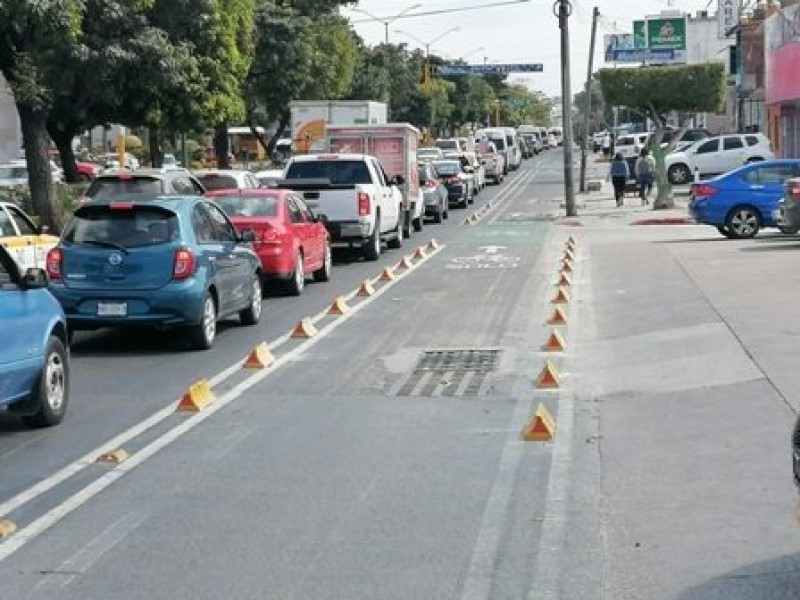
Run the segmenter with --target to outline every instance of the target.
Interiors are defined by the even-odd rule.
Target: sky
[[[469,64],[496,63],[543,63],[543,73],[510,76],[510,81],[518,81],[553,98],[561,95],[560,32],[553,10],[554,0],[530,0],[494,7],[487,6],[510,0],[360,0],[357,7],[385,20],[393,17],[416,4],[421,5],[389,24],[389,42],[406,43],[413,48],[424,48],[420,41],[428,43],[445,33],[443,38],[430,46],[431,53],[453,59],[464,58]],[[719,0],[571,0],[572,12],[569,22],[572,94],[583,89],[587,72],[593,7],[598,6],[600,12],[594,61],[595,70],[603,66],[603,34],[631,33],[633,20],[672,9],[694,14],[700,10],[708,10],[710,14],[715,14]],[[355,29],[368,45],[383,43],[385,36],[385,25],[362,13],[346,9],[341,12],[352,21]],[[481,9],[414,17],[414,13],[469,7],[482,5]],[[419,39],[414,40],[407,33]]]

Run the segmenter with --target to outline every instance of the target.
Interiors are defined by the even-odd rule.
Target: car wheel
[[[732,238],[732,236],[730,232],[727,227],[728,226],[722,225],[717,225],[716,228],[720,234],[721,234],[727,238]]]
[[[304,262],[302,253],[298,251],[296,258],[294,270],[290,279],[288,282],[288,290],[291,295],[297,296],[301,294],[305,286],[305,279]]]
[[[193,348],[197,350],[206,350],[211,348],[216,336],[217,314],[217,307],[213,296],[208,291],[204,300],[201,321],[189,328],[189,339]]]
[[[784,226],[779,226],[778,228],[781,233],[787,235],[793,235],[798,233],[798,229]]]
[[[394,231],[395,233],[394,237],[387,242],[388,248],[394,249],[398,249],[402,247],[404,237],[410,237],[410,231],[408,235],[405,234],[405,222],[404,213],[401,213],[398,219],[397,225]]]
[[[251,288],[251,295],[250,302],[247,308],[240,312],[240,320],[242,325],[250,326],[255,325],[259,322],[263,308],[262,295],[262,289],[260,276],[256,273]]]
[[[667,173],[670,183],[675,184],[681,184],[689,182],[691,179],[691,171],[687,165],[679,163],[671,166]]]
[[[422,231],[423,227],[422,217],[420,216],[419,218],[413,219],[412,224],[413,228],[415,232],[419,232]]]
[[[730,233],[732,238],[739,239],[748,239],[754,237],[758,232],[760,228],[760,215],[754,208],[746,206],[733,208],[726,219],[726,228]]]
[[[314,271],[313,275],[315,282],[325,282],[329,281],[332,268],[332,254],[330,242],[326,239],[323,255],[323,265],[318,270]]]
[[[366,261],[375,261],[379,259],[381,252],[381,243],[379,231],[379,219],[376,219],[375,227],[367,242],[363,248],[363,255]]]
[[[69,390],[69,370],[67,352],[62,340],[55,336],[50,336],[45,355],[45,361],[35,388],[32,392],[37,402],[37,410],[35,414],[22,417],[23,421],[29,426],[42,427],[57,425],[62,419],[67,409]]]
[[[439,208],[435,213],[433,217],[433,222],[439,224],[437,223],[442,223],[443,217],[443,210],[440,206]]]

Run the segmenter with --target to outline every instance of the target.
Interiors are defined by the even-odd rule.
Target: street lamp
[[[352,11],[364,14],[373,20],[383,24],[385,29],[385,43],[389,44],[389,25],[395,21],[401,18],[408,13],[418,8],[422,7],[422,3],[416,3],[397,14],[390,17],[379,17],[362,8],[356,8],[358,7],[351,8]]]
[[[479,52],[485,51],[486,47],[480,46],[467,53],[462,57],[464,61],[467,61],[470,57]]]
[[[395,30],[395,33],[401,34],[406,36],[412,39],[418,43],[425,47],[425,53],[426,57],[429,57],[430,51],[430,47],[434,44],[439,41],[447,35],[461,29],[460,26],[457,26],[447,30],[435,38],[427,42],[420,39],[414,35],[406,31],[402,30]]]

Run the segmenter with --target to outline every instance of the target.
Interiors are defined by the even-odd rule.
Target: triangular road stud
[[[421,247],[418,247],[414,254],[413,258],[417,259],[421,259],[426,257],[426,252],[424,246],[419,246]]]
[[[570,302],[570,297],[568,291],[563,287],[559,286],[558,290],[555,296],[550,303],[555,304],[566,304]]]
[[[571,261],[574,261],[575,257],[574,253],[571,249],[566,249],[564,253],[564,258]]]
[[[433,251],[437,250],[440,246],[438,242],[435,238],[433,238],[429,241],[427,246],[428,250]]]
[[[204,379],[202,379],[189,386],[178,404],[177,410],[183,412],[197,412],[211,405],[215,400],[215,398],[208,381]]]
[[[318,333],[311,319],[307,318],[303,318],[298,322],[293,331],[292,336],[294,338],[306,339],[312,337]]]
[[[556,285],[561,286],[567,287],[571,286],[571,280],[568,274],[562,272]]]
[[[335,316],[340,316],[348,313],[351,309],[342,296],[336,297],[328,309],[328,314]]]
[[[573,272],[573,268],[572,263],[568,260],[564,260],[561,267],[560,271],[563,273],[571,273]]]
[[[366,279],[359,288],[356,294],[360,297],[367,297],[371,296],[375,294],[375,290],[371,281],[372,280]]]
[[[388,267],[384,268],[379,277],[379,280],[384,281],[395,281],[396,277],[392,268]]]
[[[546,342],[543,344],[542,349],[547,352],[562,352],[565,347],[565,342],[563,338],[559,333],[560,332],[554,330],[551,333]]]
[[[253,369],[257,369],[266,368],[274,364],[275,358],[266,342],[261,342],[253,348],[243,364],[244,368]]]
[[[566,325],[567,321],[566,317],[560,307],[556,306],[552,315],[547,323],[551,325]]]
[[[536,389],[555,389],[559,388],[559,375],[557,370],[553,364],[548,359],[538,377],[535,385]]]
[[[543,404],[539,404],[530,421],[522,431],[522,439],[525,441],[551,441],[554,437],[556,428],[554,420],[547,409]]]
[[[411,260],[408,256],[404,256],[400,261],[396,267],[397,270],[406,270],[411,268],[412,264]]]
[[[0,521],[0,540],[6,539],[12,535],[17,530],[17,526],[13,522],[9,520],[4,519]]]

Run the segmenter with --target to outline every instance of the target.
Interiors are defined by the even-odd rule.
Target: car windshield
[[[107,200],[123,196],[160,195],[162,192],[162,182],[158,178],[150,177],[100,177],[93,182],[85,194],[94,200]]]
[[[285,179],[329,179],[332,184],[341,185],[368,184],[372,183],[370,173],[365,162],[360,160],[317,160],[315,161],[302,161],[292,162],[287,170]]]
[[[24,167],[15,167],[0,167],[0,179],[21,179],[27,177],[27,169]]]
[[[244,195],[219,197],[215,199],[229,217],[277,217],[279,196],[277,194],[273,195],[258,195]]]
[[[102,206],[85,206],[77,210],[64,233],[64,241],[68,243],[105,246],[126,249],[168,243],[178,239],[179,233],[178,219],[176,214],[162,207],[137,206],[121,208]]]
[[[448,176],[455,175],[459,174],[461,170],[461,166],[459,162],[451,161],[445,161],[441,162],[436,162],[434,165],[436,170],[439,174]]]
[[[230,175],[226,175],[214,173],[198,175],[198,179],[207,191],[238,189],[238,184],[236,178]]]
[[[506,145],[505,138],[501,137],[493,137],[492,136],[491,141],[495,143],[497,150],[501,151],[505,149]]]

